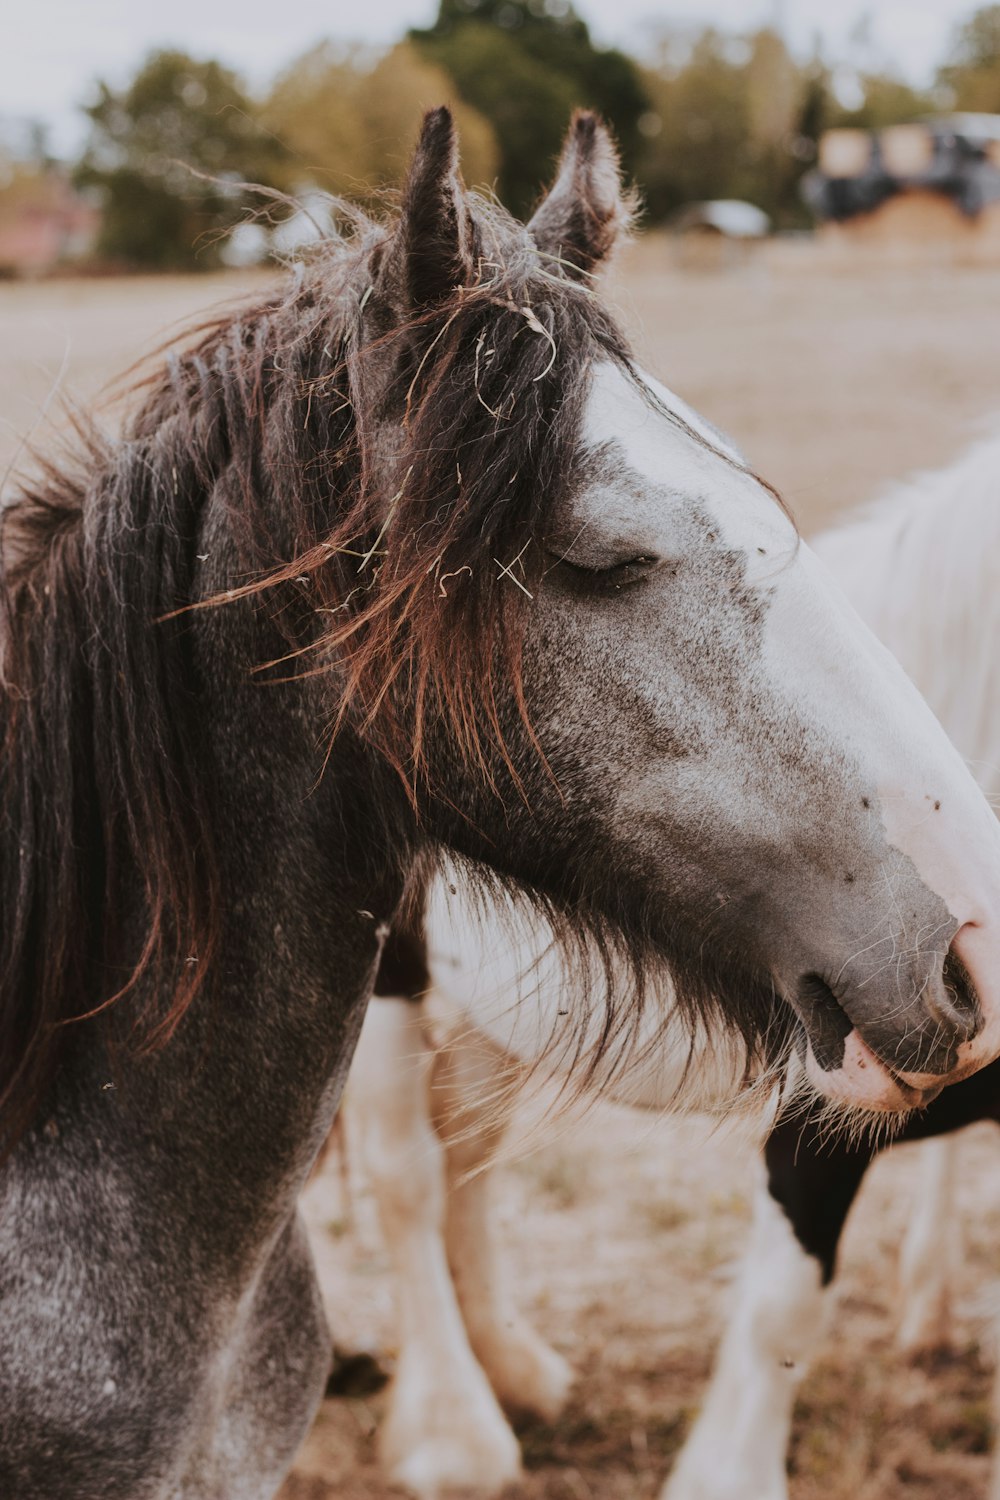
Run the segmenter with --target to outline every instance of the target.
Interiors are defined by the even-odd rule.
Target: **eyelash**
[[[585,582],[592,589],[603,592],[617,592],[640,581],[659,560],[654,556],[641,554],[633,558],[606,568],[594,568],[573,562],[564,557],[556,558],[556,565],[567,570],[578,579],[581,584]]]

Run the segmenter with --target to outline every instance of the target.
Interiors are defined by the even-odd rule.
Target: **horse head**
[[[425,829],[445,846],[530,889],[556,922],[626,953],[635,974],[668,968],[678,1007],[701,1024],[740,1030],[754,1055],[773,1060],[797,1034],[815,1087],[846,1102],[887,1110],[909,1107],[993,1057],[1000,1046],[996,908],[1000,887],[999,829],[970,776],[904,673],[863,625],[798,533],[781,503],[722,436],[640,368],[593,290],[593,274],[616,246],[631,215],[610,137],[590,114],[576,117],[552,188],[526,228],[464,190],[449,115],[430,114],[405,188],[400,225],[380,248],[366,315],[381,420],[370,450],[385,497],[384,564],[405,602],[412,668],[396,711],[410,723],[409,760]]]

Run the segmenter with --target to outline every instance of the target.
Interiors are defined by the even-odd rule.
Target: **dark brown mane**
[[[3,929],[0,938],[0,1107],[11,1139],[29,1116],[55,1066],[66,1025],[149,980],[160,1000],[143,1014],[137,1039],[150,1046],[168,1037],[209,974],[219,918],[210,793],[200,775],[202,705],[192,695],[190,607],[220,601],[201,581],[196,542],[206,505],[223,506],[241,564],[221,597],[259,596],[260,606],[282,614],[291,672],[336,670],[327,731],[348,720],[415,789],[420,778],[426,713],[447,714],[456,743],[486,769],[504,761],[497,693],[520,699],[517,618],[540,561],[546,515],[570,474],[586,368],[597,355],[625,360],[625,344],[591,295],[499,208],[469,199],[471,279],[434,304],[400,318],[380,290],[393,239],[388,229],[358,218],[352,239],[332,245],[265,299],[209,326],[194,346],[172,350],[116,442],[86,431],[74,464],[44,467],[4,511],[2,854]],[[123,956],[121,929],[140,891],[146,941]],[[377,451],[378,419],[395,409],[403,416],[398,454]]]

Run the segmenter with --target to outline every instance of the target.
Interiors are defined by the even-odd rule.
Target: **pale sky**
[[[97,75],[114,84],[124,81],[145,53],[157,46],[175,45],[196,55],[216,57],[241,72],[251,85],[262,87],[282,65],[324,36],[384,47],[411,25],[427,25],[437,12],[437,0],[255,0],[172,0],[154,5],[147,0],[16,0],[15,14],[4,17],[4,44],[0,52],[0,117],[29,116],[49,124],[54,150],[71,152],[80,142],[83,126],[77,108]],[[599,42],[620,44],[640,55],[650,27],[693,22],[741,30],[776,18],[797,50],[808,50],[818,34],[831,61],[840,61],[865,45],[867,60],[890,62],[913,81],[926,81],[947,44],[953,26],[977,8],[975,0],[817,0],[575,0]],[[867,14],[870,19],[866,43],[859,42],[857,27]]]

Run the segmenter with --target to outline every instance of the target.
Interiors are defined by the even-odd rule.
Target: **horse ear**
[[[451,111],[443,105],[425,114],[419,140],[404,186],[401,217],[389,262],[400,284],[397,290],[408,307],[413,310],[434,306],[447,299],[456,287],[468,284],[472,269],[472,226],[465,200],[465,190],[459,168],[457,136]]]
[[[555,180],[527,226],[540,251],[559,259],[567,273],[578,279],[590,273],[607,258],[628,229],[635,210],[635,197],[623,190],[618,152],[608,130],[593,111],[576,111],[565,140]]]

